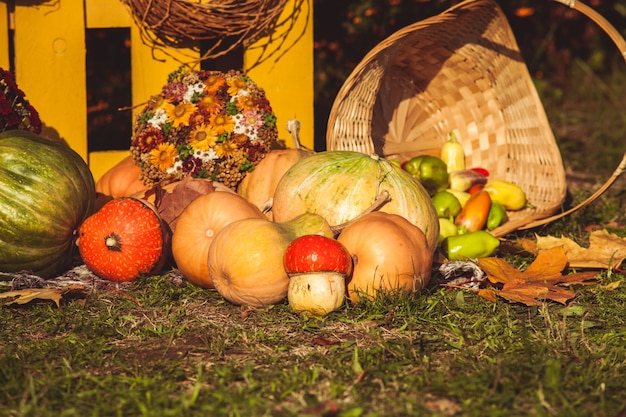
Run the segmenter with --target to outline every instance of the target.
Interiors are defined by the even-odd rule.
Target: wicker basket
[[[572,211],[551,216],[560,209],[565,198],[567,186],[561,156],[544,110],[505,16],[494,0],[468,0],[438,15],[408,26],[392,35],[372,49],[353,71],[339,91],[329,116],[326,145],[328,150],[350,150],[379,155],[403,161],[420,154],[438,155],[442,144],[454,131],[465,149],[467,165],[489,169],[491,176],[515,182],[525,191],[532,208],[509,213],[509,221],[492,233],[499,237],[516,230],[541,225]],[[626,55],[626,41],[595,11],[578,3],[568,2],[601,25]],[[591,203],[626,169],[626,158],[600,191],[578,207]]]

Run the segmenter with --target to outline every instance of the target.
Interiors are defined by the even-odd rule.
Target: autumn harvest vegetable
[[[434,195],[436,192],[441,191],[447,188],[449,181],[449,176],[447,167],[444,161],[440,158],[429,155],[420,155],[412,158],[404,164],[403,168],[420,182],[426,189],[430,195]]]
[[[267,153],[261,161],[256,166],[253,171],[248,173],[239,184],[236,191],[242,196],[265,212],[269,219],[273,219],[273,215],[271,210],[271,199],[273,198],[278,183],[287,170],[297,163],[301,159],[313,154],[313,151],[303,148],[300,142],[299,136],[300,124],[298,120],[292,119],[288,121],[288,129],[292,136],[294,143],[294,148],[282,149],[274,149]]]
[[[287,247],[284,257],[284,267],[289,277],[288,296],[288,302],[294,311],[316,316],[323,316],[341,307],[345,303],[346,289],[346,279],[352,270],[352,258],[348,250],[340,243],[334,239],[320,235],[304,235],[293,240]]]
[[[88,268],[101,278],[117,282],[126,282],[134,280],[143,274],[154,274],[159,272],[165,264],[170,253],[170,234],[168,226],[158,215],[155,209],[146,202],[132,197],[122,197],[108,202],[99,210],[88,218],[80,225],[77,243],[81,257]]]
[[[482,258],[491,256],[500,244],[500,240],[495,237],[488,232],[483,230],[474,231],[450,236],[443,239],[441,246],[443,254],[450,260],[464,260]]]
[[[440,153],[442,161],[446,164],[448,174],[454,171],[461,171],[465,170],[465,153],[462,144],[458,140],[455,134],[451,132],[448,138],[442,146]]]
[[[301,149],[283,149],[281,150],[271,150],[258,164],[252,172],[248,173],[240,183],[237,189],[238,193],[252,203],[261,209],[265,209],[268,203],[274,195],[278,183],[286,171],[301,159],[310,155],[311,152]],[[272,212],[268,211],[267,215],[271,220],[272,216]]]
[[[222,229],[227,225],[235,221],[247,218],[254,218],[265,219],[264,213],[252,203],[237,194],[226,192],[213,192],[198,197],[186,206],[178,218],[177,224],[172,237],[172,254],[178,269],[189,282],[204,288],[215,288],[207,264],[210,245]]]
[[[469,191],[473,186],[486,184],[488,180],[485,176],[471,169],[465,169],[467,170],[454,171],[449,174],[449,183],[448,187],[453,190],[460,191]]]
[[[501,225],[508,220],[508,215],[505,207],[501,203],[497,201],[492,199],[490,208],[488,213],[486,226],[487,230],[493,230]]]
[[[430,196],[419,182],[396,165],[383,158],[350,151],[327,151],[317,153],[301,160],[286,172],[277,187],[273,202],[273,216],[276,221],[286,221],[306,212],[316,213],[322,216],[333,226],[340,225],[354,219],[370,208],[382,191],[389,192],[390,199],[378,210],[405,217],[408,221],[422,230],[426,236],[429,250],[434,253],[439,233],[439,225],[436,212]]]
[[[425,287],[430,280],[433,257],[426,238],[422,230],[400,215],[382,212],[371,212],[352,222],[342,231],[337,240],[347,248],[353,259],[353,271],[348,281],[348,292],[350,300],[354,302],[374,297],[380,292],[393,293],[394,291],[407,292],[417,291]]]
[[[525,192],[517,185],[509,181],[495,179],[491,179],[484,185],[484,190],[488,192],[492,199],[499,202],[508,210],[514,211],[523,209],[527,204]]]
[[[96,183],[96,192],[115,198],[130,196],[138,192],[147,188],[141,179],[141,168],[135,162],[132,156],[127,156],[103,174]]]
[[[432,196],[432,200],[436,210],[438,217],[442,218],[453,218],[457,216],[461,211],[463,206],[459,200],[455,195],[448,191],[443,190],[438,192]]]
[[[65,145],[48,140],[34,133],[20,130],[10,130],[0,134],[0,271],[7,272],[26,270],[46,278],[52,277],[68,268],[76,251],[74,243],[76,230],[82,221],[91,213],[95,199],[94,180],[84,160],[75,152]]]
[[[257,218],[242,219],[228,224],[217,234],[209,248],[208,262],[209,272],[216,290],[227,300],[235,304],[257,306],[264,306],[278,303],[287,297],[289,279],[284,267],[283,257],[288,245],[297,237],[308,234],[319,234],[329,237],[334,236],[330,226],[322,216],[312,213],[305,213],[285,222],[278,222]]]
[[[438,246],[441,245],[442,241],[446,238],[450,236],[454,236],[459,234],[459,228],[451,219],[443,217],[439,218],[440,229],[440,233],[438,241]]]
[[[464,227],[469,232],[481,230],[485,227],[491,205],[491,197],[486,191],[482,190],[472,195],[465,205],[455,218],[455,225]]]

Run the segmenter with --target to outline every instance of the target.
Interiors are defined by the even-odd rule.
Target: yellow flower
[[[210,121],[218,135],[225,132],[229,134],[233,132],[235,125],[235,120],[230,116],[221,114],[211,115]]]
[[[215,151],[218,156],[223,158],[224,157],[232,156],[233,155],[237,152],[238,148],[235,143],[229,142],[221,142],[215,146]]]
[[[164,106],[166,113],[168,117],[168,121],[172,121],[172,126],[175,128],[180,126],[189,124],[190,117],[197,109],[195,104],[187,102],[182,102],[177,105],[168,102]]]
[[[189,141],[193,148],[199,150],[204,151],[208,151],[211,147],[215,146],[217,138],[217,133],[212,127],[203,125],[198,127],[191,133]]]
[[[161,143],[154,149],[150,153],[150,160],[151,164],[157,167],[161,172],[165,172],[166,170],[174,165],[176,156],[176,149],[174,145],[170,143]]]
[[[247,88],[247,84],[245,80],[241,77],[232,77],[227,80],[228,88],[228,94],[232,96],[234,96],[238,94],[240,89],[245,89]]]

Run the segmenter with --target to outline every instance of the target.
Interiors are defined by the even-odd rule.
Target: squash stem
[[[312,150],[306,147],[301,143],[299,134],[300,132],[301,124],[299,120],[295,119],[289,119],[287,122],[287,131],[291,134],[293,145],[295,149],[302,149],[312,151]]]
[[[107,249],[113,251],[117,252],[121,252],[121,246],[120,237],[114,233],[112,233],[105,237],[105,245]]]

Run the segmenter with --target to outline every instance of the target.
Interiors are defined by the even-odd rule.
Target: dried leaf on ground
[[[557,247],[562,247],[566,255],[571,268],[588,268],[592,269],[596,268],[605,269],[619,267],[626,258],[626,238],[622,238],[603,229],[594,231],[589,235],[589,248],[583,248],[571,239],[564,237],[559,238],[552,236],[537,236],[537,250],[540,252]]]
[[[9,305],[16,304],[23,305],[35,300],[46,300],[53,301],[60,308],[60,302],[64,295],[71,292],[79,292],[84,290],[83,286],[69,286],[71,287],[59,288],[29,288],[1,293],[0,294],[0,298],[14,298],[14,299],[5,303],[5,305]]]
[[[478,264],[486,274],[490,282],[498,285],[502,284],[501,288],[490,288],[479,291],[479,295],[490,301],[495,301],[497,295],[509,301],[522,303],[529,306],[536,305],[542,300],[552,300],[563,304],[575,296],[575,292],[557,285],[565,283],[583,282],[595,278],[596,272],[583,272],[565,275],[561,274],[569,264],[563,247],[557,246],[550,249],[540,252],[532,263],[522,272],[502,258],[490,257],[478,259]]]

